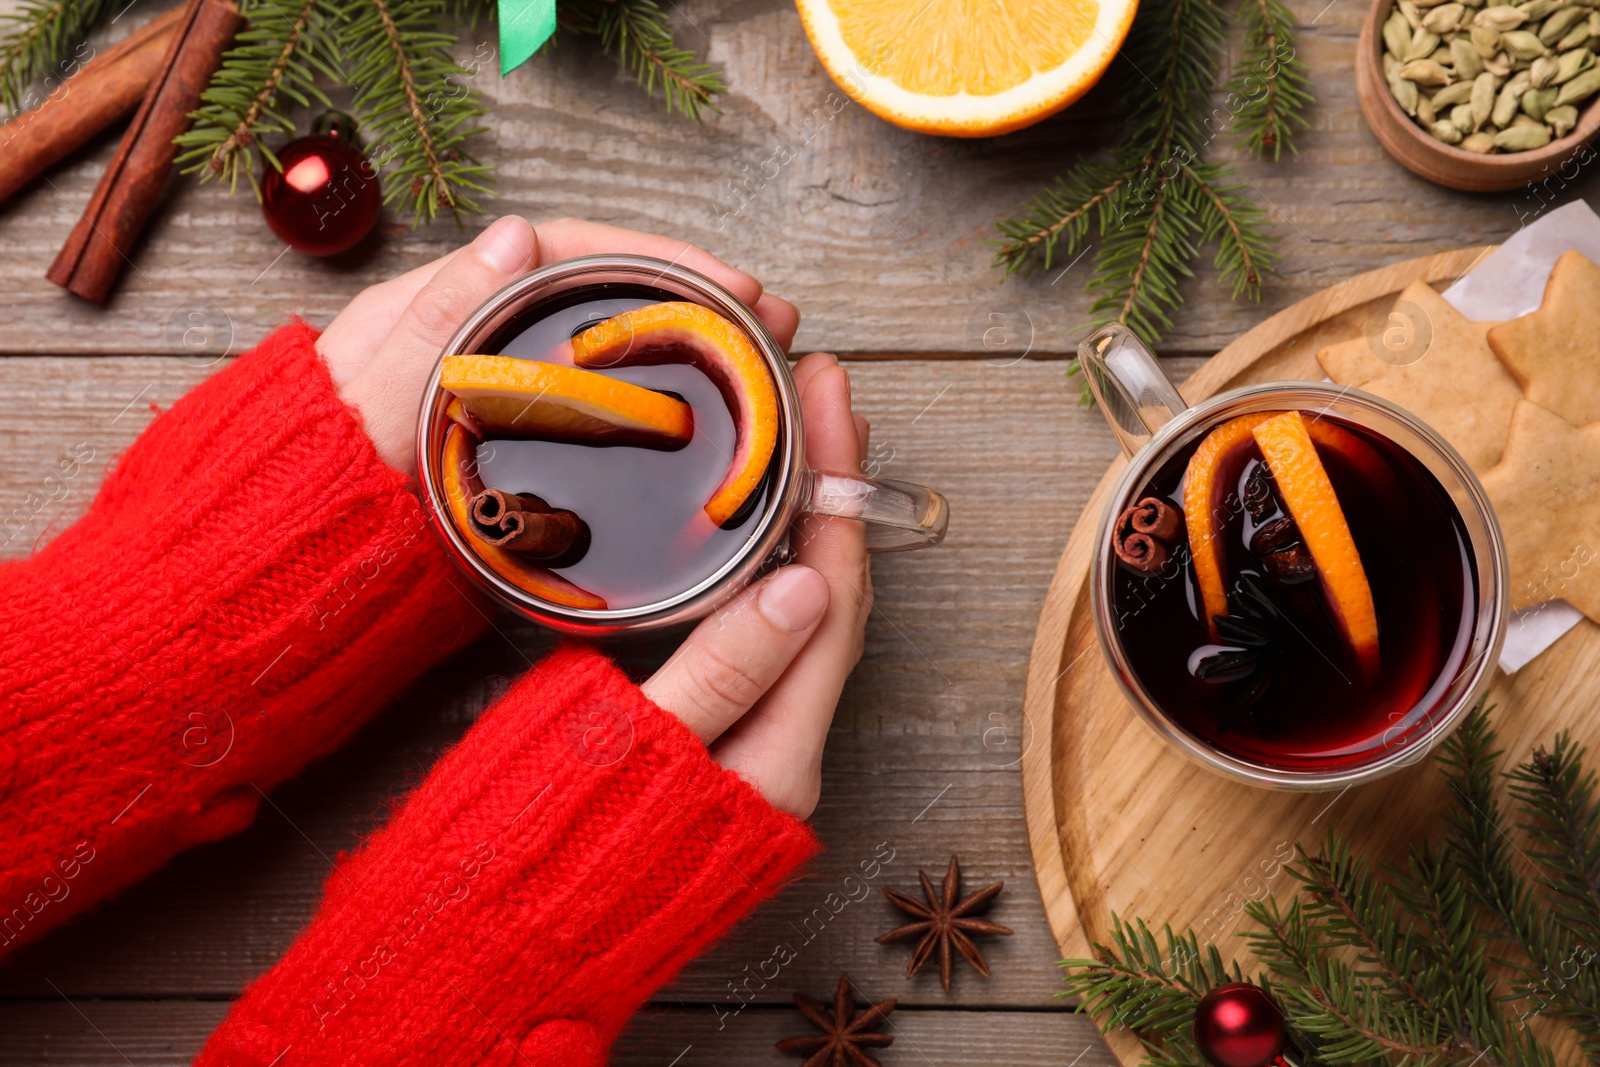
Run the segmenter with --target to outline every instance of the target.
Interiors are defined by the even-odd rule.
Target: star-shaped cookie
[[[1527,399],[1556,413],[1574,425],[1581,426],[1600,420],[1600,268],[1577,252],[1570,251],[1559,257],[1549,277],[1539,310],[1489,329],[1487,342],[1525,392]]]
[[[1498,323],[1469,320],[1422,281],[1406,287],[1377,337],[1361,336],[1329,346],[1317,353],[1317,360],[1332,380],[1380,396],[1411,412],[1446,438],[1479,474],[1493,467],[1501,458],[1513,410],[1523,392],[1489,347],[1484,334]],[[1411,344],[1426,346],[1420,355],[1406,350]],[[1391,359],[1380,358],[1378,348],[1392,355]]]
[[[1596,622],[1600,622],[1600,421],[1579,428],[1542,406],[1526,401],[1517,403],[1503,460],[1481,477],[1506,537],[1512,606],[1513,611],[1556,598],[1564,599]]]

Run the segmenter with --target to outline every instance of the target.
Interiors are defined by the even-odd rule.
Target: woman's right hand
[[[708,746],[715,760],[753,784],[773,806],[805,819],[814,810],[820,791],[823,747],[845,680],[861,656],[872,591],[864,527],[851,519],[804,516],[790,536],[798,560],[749,588],[698,625],[674,655],[641,687],[647,696],[685,722]],[[834,356],[820,353],[804,357],[794,368],[804,415],[808,467],[839,472],[859,471],[868,442],[869,424],[852,413],[849,377]]]

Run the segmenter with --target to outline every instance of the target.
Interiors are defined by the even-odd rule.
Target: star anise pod
[[[898,909],[917,920],[880,935],[875,941],[882,944],[921,936],[906,970],[906,978],[913,977],[938,949],[940,979],[944,990],[949,992],[953,965],[952,946],[983,976],[989,977],[991,972],[982,954],[971,935],[1011,935],[1015,932],[1007,927],[972,916],[986,907],[1001,893],[1005,882],[996,882],[959,901],[960,875],[958,856],[952,854],[948,870],[937,895],[927,874],[919,870],[919,878],[927,900],[926,904],[886,887],[883,892]]]
[[[892,1045],[893,1036],[868,1030],[886,1020],[895,1008],[896,1001],[892,999],[870,1006],[857,1017],[848,974],[841,974],[830,1017],[827,1006],[799,994],[793,995],[796,1007],[822,1034],[788,1038],[777,1042],[776,1049],[783,1053],[808,1057],[801,1067],[881,1067],[879,1061],[863,1052],[862,1048],[882,1048]]]

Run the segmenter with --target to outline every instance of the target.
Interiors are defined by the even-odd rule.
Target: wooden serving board
[[[1237,934],[1248,927],[1243,904],[1271,893],[1286,902],[1295,886],[1282,868],[1296,841],[1315,846],[1331,826],[1375,858],[1401,860],[1409,843],[1437,833],[1445,795],[1432,759],[1342,793],[1284,793],[1238,784],[1188,761],[1136,716],[1108,670],[1094,634],[1087,581],[1092,546],[1110,491],[1125,466],[1120,457],[1102,479],[1069,539],[1047,595],[1036,632],[1025,693],[1024,803],[1032,856],[1049,922],[1063,958],[1091,956],[1091,942],[1108,942],[1112,914],[1194,931],[1251,971],[1253,964]],[[1397,292],[1419,278],[1442,290],[1493,249],[1483,247],[1419,258],[1356,276],[1285,309],[1229,344],[1180,387],[1190,404],[1236,385],[1275,380],[1321,380],[1324,376],[1313,355],[1328,343],[1359,335],[1383,321]],[[1600,751],[1600,628],[1586,620],[1514,676],[1497,675],[1490,695],[1506,757],[1520,760],[1563,728]],[[1140,1062],[1138,1042],[1125,1032],[1108,1035],[1109,1042],[1127,1067]]]

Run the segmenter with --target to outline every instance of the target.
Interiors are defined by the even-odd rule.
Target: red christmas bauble
[[[1197,1006],[1193,1029],[1194,1039],[1200,1052],[1213,1067],[1270,1067],[1287,1048],[1288,1040],[1286,1023],[1280,1010],[1270,997],[1256,986],[1245,983],[1231,983],[1213,988]]]
[[[348,125],[318,123],[330,127],[329,133],[298,138],[277,153],[282,170],[267,166],[262,183],[262,208],[267,224],[284,243],[301,252],[322,257],[350,249],[372,231],[381,211],[381,193],[376,173],[350,137]]]

